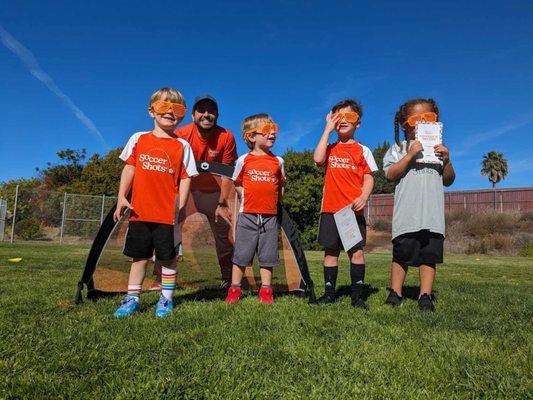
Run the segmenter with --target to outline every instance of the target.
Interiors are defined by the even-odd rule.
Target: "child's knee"
[[[350,254],[350,259],[351,263],[356,264],[364,264],[365,262],[364,257],[364,253],[362,249],[359,249]]]

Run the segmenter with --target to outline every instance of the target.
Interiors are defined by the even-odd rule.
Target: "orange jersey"
[[[234,173],[232,178],[237,184],[242,186],[242,194],[240,212],[270,215],[276,215],[278,202],[282,185],[285,183],[285,177],[284,162],[282,158],[276,156],[271,153],[263,155],[255,155],[250,152],[238,158],[235,167]]]
[[[179,128],[174,132],[177,136],[185,140],[190,144],[195,159],[199,161],[217,162],[232,165],[237,158],[236,144],[232,132],[217,125],[214,131],[207,139],[203,139],[198,130],[195,123],[191,123]],[[196,190],[207,192],[213,192],[220,191],[220,186],[212,175],[207,173],[200,173],[192,182],[191,191]]]
[[[373,157],[372,153],[367,147],[357,143],[344,143],[339,142],[328,145],[326,153],[325,170],[325,179],[323,191],[322,208],[322,212],[329,213],[335,213],[353,202],[362,192],[363,178],[365,174],[370,174],[378,169]],[[359,210],[357,214],[363,215],[365,210]]]
[[[168,224],[174,224],[176,198],[179,193],[179,184],[181,180],[197,175],[195,160],[189,145],[185,140],[174,138],[161,138],[154,135],[150,132],[139,132],[132,136],[119,157],[128,164],[135,167],[132,189],[131,204],[133,208],[131,212],[130,220]]]

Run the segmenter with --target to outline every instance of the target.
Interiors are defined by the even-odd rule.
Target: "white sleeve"
[[[388,170],[391,166],[397,162],[402,158],[399,153],[398,150],[398,146],[394,143],[387,151],[383,159],[383,170],[385,174],[385,176],[387,176]]]
[[[284,161],[282,157],[277,156],[277,158],[279,162],[280,169],[282,182],[285,182],[286,178],[285,169],[285,165]]]
[[[199,174],[196,167],[196,162],[191,147],[189,143],[183,139],[180,138],[178,139],[183,146],[183,162],[186,172],[189,177],[197,176]]]
[[[247,155],[247,154],[240,156],[237,160],[235,164],[233,175],[231,179],[234,181],[242,181],[242,178],[240,178],[241,173],[244,165],[244,161]]]
[[[377,165],[373,156],[373,154],[368,147],[362,145],[363,149],[363,155],[367,164],[372,172],[377,171],[378,169]]]
[[[137,142],[140,136],[144,134],[149,133],[149,131],[146,131],[142,132],[138,132],[133,134],[129,139],[126,145],[119,156],[119,158],[125,161],[130,157]]]

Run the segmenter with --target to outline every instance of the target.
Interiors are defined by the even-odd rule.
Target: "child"
[[[340,252],[343,247],[334,218],[334,213],[351,204],[356,216],[357,221],[363,240],[350,249],[346,249],[350,262],[351,292],[351,303],[353,307],[367,308],[364,298],[363,287],[365,272],[365,264],[363,251],[366,241],[366,221],[364,215],[364,209],[366,202],[372,191],[374,182],[372,172],[378,170],[371,151],[366,147],[354,140],[354,131],[360,127],[362,114],[362,106],[356,101],[352,99],[346,99],[336,104],[326,118],[326,126],[314,153],[314,161],[319,166],[325,166],[325,178],[318,238],[319,243],[325,248],[324,265],[325,294],[316,301],[317,304],[335,303],[335,288],[338,271],[338,259]],[[338,138],[337,142],[328,145],[329,136],[333,130],[337,130]]]
[[[243,138],[251,151],[237,159],[233,177],[238,192],[241,200],[241,204],[236,227],[231,284],[225,301],[230,304],[239,301],[242,293],[241,288],[241,281],[246,267],[252,264],[256,252],[260,267],[261,285],[259,292],[260,303],[269,304],[274,303],[273,292],[271,285],[272,277],[272,268],[279,264],[278,239],[277,206],[283,195],[285,179],[284,162],[282,158],[274,155],[271,150],[275,142],[278,128],[269,114],[257,114],[246,118],[242,125]]]
[[[156,91],[150,98],[148,112],[155,122],[153,131],[134,134],[129,140],[120,157],[126,163],[121,176],[117,206],[114,218],[118,220],[124,207],[130,208],[131,212],[124,250],[126,256],[133,258],[128,283],[128,293],[123,299],[120,306],[113,315],[118,318],[125,317],[139,310],[139,299],[147,263],[155,252],[156,258],[162,266],[162,284],[161,295],[156,307],[156,316],[165,317],[173,308],[173,293],[176,279],[175,252],[174,229],[176,198],[180,209],[186,204],[190,186],[190,178],[198,174],[192,152],[187,142],[177,138],[174,134],[175,127],[182,121],[186,111],[184,98],[177,90],[170,88],[163,88]],[[126,197],[131,188],[131,205]]]
[[[409,265],[418,267],[420,276],[420,293],[418,299],[419,308],[423,310],[434,311],[432,291],[436,265],[443,262],[443,245],[445,229],[443,185],[450,186],[455,178],[455,173],[450,161],[448,148],[441,144],[434,147],[435,154],[442,159],[442,165],[436,164],[417,163],[415,160],[423,148],[421,143],[415,139],[415,122],[420,121],[436,122],[440,116],[436,102],[432,99],[417,98],[410,100],[401,106],[394,119],[395,143],[384,156],[383,169],[388,180],[398,182],[395,189],[392,231],[393,255],[391,271],[391,288],[386,303],[392,306],[400,306],[402,299],[402,287]],[[400,142],[399,136],[400,125],[407,140]]]

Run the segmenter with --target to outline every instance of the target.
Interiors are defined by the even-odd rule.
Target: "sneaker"
[[[132,314],[136,312],[140,309],[139,301],[133,296],[125,295],[121,301],[120,305],[113,315],[117,318],[122,318],[127,317]]]
[[[258,294],[260,302],[263,304],[272,304],[274,303],[273,290],[271,287],[261,287]]]
[[[326,293],[315,301],[313,304],[316,304],[320,305],[325,304],[332,304],[336,302],[336,300],[335,295]]]
[[[433,299],[432,295],[429,295],[425,293],[419,297],[418,301],[419,309],[422,311],[429,311],[434,312],[435,308],[433,304]]]
[[[398,295],[395,291],[391,289],[389,292],[389,294],[385,302],[386,305],[389,305],[394,307],[399,306],[400,306],[403,299],[403,297]]]
[[[173,301],[166,298],[165,296],[161,295],[157,304],[155,313],[156,317],[163,318],[167,316],[173,309]]]
[[[363,296],[364,288],[362,284],[356,284],[354,288],[352,288],[351,293],[351,303],[352,307],[368,309],[368,306],[365,301]]]
[[[227,296],[225,300],[226,303],[231,304],[238,302],[240,300],[242,292],[241,287],[235,286],[230,286],[228,290],[228,292]]]
[[[220,289],[224,289],[224,290],[228,289],[231,285],[231,282],[230,281],[222,280],[219,286]]]

